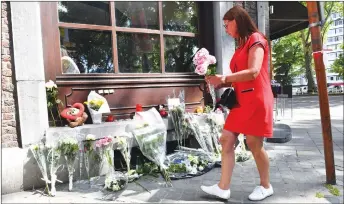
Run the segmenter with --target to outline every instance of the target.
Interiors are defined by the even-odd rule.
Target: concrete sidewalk
[[[339,189],[341,196],[333,196],[324,185],[326,181],[321,129],[319,119],[288,122],[292,128],[293,138],[290,142],[277,144],[266,143],[266,148],[270,158],[271,170],[270,174],[271,178],[271,183],[274,188],[275,194],[262,202],[266,203],[343,203],[343,120],[332,120],[332,127],[337,180],[337,184],[335,187]],[[168,188],[164,186],[164,182],[162,178],[144,177],[137,181],[151,192],[148,192],[136,183],[131,183],[124,191],[117,193],[111,193],[101,190],[101,187],[97,186],[90,187],[90,184],[74,184],[75,187],[73,192],[68,192],[68,185],[65,184],[58,186],[57,197],[47,197],[31,192],[23,192],[5,195],[2,196],[2,203],[29,203],[33,202],[42,203],[93,203],[97,202],[126,203],[141,203],[146,202],[169,203],[226,203],[226,201],[216,199],[206,195],[200,189],[200,184],[211,185],[218,181],[220,177],[220,168],[216,168],[211,171],[201,176],[188,179],[173,181],[173,187]],[[254,161],[251,160],[235,166],[231,187],[231,197],[228,203],[243,203],[250,202],[247,197],[259,182],[259,178]],[[322,198],[317,198],[315,193],[321,193],[326,197]]]

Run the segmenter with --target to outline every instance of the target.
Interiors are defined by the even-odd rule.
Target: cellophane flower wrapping
[[[191,113],[185,113],[185,122],[187,123],[187,127],[191,133],[190,134],[194,136],[197,141],[202,149],[208,154],[213,156],[214,160],[220,160],[221,152],[221,146],[219,142],[220,137],[223,129],[224,123],[224,117],[223,113],[218,113],[210,111],[209,113],[203,113],[199,114]]]
[[[193,59],[193,62],[195,66],[195,73],[197,73],[199,75],[206,76],[215,75],[216,73],[216,59],[214,56],[210,55],[208,50],[204,48],[202,48],[198,51],[197,51]],[[212,84],[208,84],[210,94],[212,98],[213,106],[213,111],[215,110],[216,102],[216,97],[215,88]]]
[[[121,190],[125,188],[126,187],[128,183],[128,179],[127,175],[122,173],[123,172],[116,171],[106,176],[105,183],[105,189],[116,192]]]
[[[61,155],[63,155],[66,161],[69,177],[69,191],[71,191],[73,187],[73,177],[75,170],[75,161],[77,160],[79,153],[79,145],[77,139],[76,139],[72,137],[63,137],[59,142],[59,146],[58,148],[60,152],[61,150]]]
[[[133,141],[133,135],[128,133],[123,133],[119,136],[115,136],[115,143],[114,147],[115,149],[120,151],[125,161],[127,170],[128,181],[130,182],[134,180],[135,178],[139,178],[138,177],[137,173],[133,174],[131,174],[135,172],[131,171],[130,163],[131,159],[131,152]]]
[[[88,134],[83,142],[84,161],[87,175],[88,177],[89,182],[91,182],[91,167],[98,168],[97,176],[99,179],[101,169],[102,167],[102,160],[101,156],[96,150],[96,136],[91,134]]]
[[[136,128],[132,129],[132,133],[136,139],[141,151],[144,156],[159,166],[165,180],[168,185],[172,185],[169,176],[167,169],[168,168],[164,163],[166,159],[166,145],[167,129],[160,115],[154,107],[144,113],[142,112],[140,113],[141,119],[136,121]]]
[[[177,99],[175,96],[171,99],[169,95],[167,99],[168,107],[168,111],[173,123],[179,147],[181,146],[185,146],[185,140],[187,136],[185,118],[185,99],[184,90],[181,90]]]
[[[94,125],[95,124],[100,124],[102,121],[102,114],[105,113],[109,113],[111,112],[107,101],[104,97],[94,91],[91,91],[88,96],[87,98],[87,102],[86,103],[92,119]],[[101,105],[97,106],[98,101],[99,103],[100,101]],[[96,105],[91,105],[94,104]]]
[[[43,177],[44,178],[40,178],[45,181],[47,190],[49,195],[50,195],[49,186],[48,188],[48,183],[50,183],[50,181],[48,178],[48,170],[46,157],[45,153],[46,149],[44,144],[42,143],[37,143],[39,144],[32,145],[31,144],[30,149],[34,157],[41,172]]]
[[[51,195],[54,196],[56,195],[56,186],[55,188],[56,181],[62,182],[57,179],[57,175],[56,174],[58,169],[62,166],[61,159],[61,152],[58,148],[56,144],[46,145],[47,157],[47,159],[50,171],[51,187]]]
[[[249,160],[251,156],[250,155],[247,151],[246,148],[244,141],[244,137],[243,134],[240,134],[238,137],[239,143],[236,148],[235,151],[235,158],[237,162],[243,162]]]
[[[187,123],[187,127],[191,130],[192,134],[198,142],[200,146],[204,151],[208,153],[212,153],[213,151],[212,138],[210,132],[210,128],[204,124],[203,126],[200,125],[198,119],[195,117],[199,117],[198,116],[192,113],[185,113],[185,122]]]
[[[97,152],[99,152],[100,157],[102,160],[105,159],[107,164],[108,164],[108,170],[107,175],[108,175],[114,172],[113,155],[113,151],[114,137],[110,136],[106,136],[98,140],[96,143]]]
[[[178,151],[167,156],[167,158],[169,165],[169,171],[171,175],[171,177],[175,179],[186,178],[194,176],[200,175],[208,171],[214,167],[215,163],[212,158],[212,157],[207,154],[203,151],[182,147],[182,150],[178,150]]]
[[[215,150],[215,153],[219,156],[221,155],[221,151],[222,151],[221,145],[219,141],[220,138],[223,130],[225,120],[223,119],[225,118],[223,113],[221,112],[215,113],[217,112],[211,112],[207,114],[207,116],[206,121],[210,128],[210,131],[212,138]]]

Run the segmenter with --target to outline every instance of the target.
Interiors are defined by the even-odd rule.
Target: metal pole
[[[323,56],[321,36],[321,28],[320,30],[321,23],[319,19],[318,5],[316,1],[308,1],[307,4],[309,23],[309,27],[311,34],[311,38],[313,54],[315,66],[316,76],[318,89],[320,109],[322,129],[323,140],[326,171],[326,184],[336,184],[336,179],[334,159],[333,146],[331,124],[330,111],[329,106],[329,102],[327,90],[326,75],[325,68],[323,60]]]

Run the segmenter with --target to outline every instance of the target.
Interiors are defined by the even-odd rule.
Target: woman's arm
[[[254,46],[249,50],[248,61],[248,69],[244,70],[225,76],[225,79],[223,79],[225,85],[229,84],[232,82],[240,82],[254,80],[258,75],[261,69],[264,57],[264,50],[259,44],[255,46]]]

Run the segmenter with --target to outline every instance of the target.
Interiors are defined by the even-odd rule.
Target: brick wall
[[[19,130],[17,132],[19,126],[16,121],[16,118],[18,118],[17,113],[16,94],[14,69],[11,32],[10,4],[10,2],[1,2],[1,17],[2,25],[1,36],[1,78],[2,93],[1,106],[2,121],[1,128],[1,137],[2,147],[15,147],[19,146],[18,135]]]

